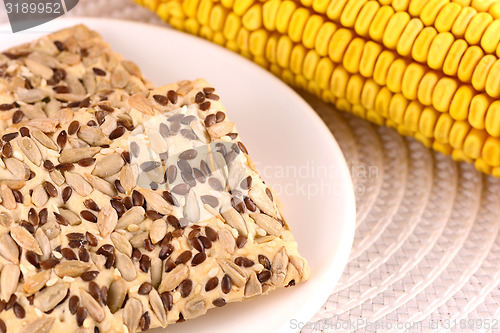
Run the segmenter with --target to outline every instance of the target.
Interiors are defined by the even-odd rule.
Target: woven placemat
[[[352,174],[356,194],[357,212],[356,233],[348,264],[340,280],[326,303],[309,323],[304,323],[303,332],[338,331],[430,331],[500,331],[500,232],[500,180],[477,172],[471,165],[454,162],[449,158],[426,148],[411,138],[404,138],[391,129],[376,126],[348,114],[339,112],[313,97],[303,94],[329,127],[340,145]],[[154,14],[128,0],[84,0],[68,15],[113,17],[165,25]],[[7,22],[5,11],[0,9],[0,22]]]

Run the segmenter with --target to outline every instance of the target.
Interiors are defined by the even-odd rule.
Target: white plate
[[[345,267],[354,236],[355,214],[354,194],[346,162],[336,142],[327,128],[310,106],[291,89],[272,75],[244,58],[211,43],[171,29],[118,20],[81,18],[77,19],[58,19],[41,26],[13,35],[8,26],[0,26],[0,50],[30,40],[52,31],[79,23],[83,23],[98,31],[113,49],[139,65],[146,77],[159,86],[177,80],[204,77],[217,88],[231,120],[235,121],[245,144],[263,177],[278,193],[284,206],[284,215],[290,225],[298,243],[300,252],[309,262],[312,276],[308,282],[238,304],[230,304],[223,308],[211,310],[204,316],[168,328],[168,332],[215,332],[221,333],[246,332],[288,332],[295,331],[315,314],[327,299]]]

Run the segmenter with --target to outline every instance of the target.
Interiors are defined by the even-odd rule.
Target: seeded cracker
[[[24,119],[65,117],[71,118],[71,108],[84,107],[101,102],[101,106],[116,105],[133,94],[151,88],[151,84],[144,79],[138,67],[132,62],[125,60],[119,55],[113,52],[108,44],[104,42],[98,34],[81,25],[59,31],[29,43],[15,47],[0,53],[0,121],[0,130],[13,123],[17,123]],[[62,112],[58,111],[62,108],[67,108]]]
[[[294,285],[309,278],[309,269],[305,260],[299,255],[295,241],[279,210],[276,197],[259,177],[232,122],[227,118],[216,91],[204,80],[178,82],[149,92],[132,94],[130,98],[102,109],[92,98],[88,107],[74,108],[71,120],[63,117],[23,119],[2,132],[0,173],[0,332],[134,332],[168,325],[203,315],[209,309],[267,293],[276,288]]]

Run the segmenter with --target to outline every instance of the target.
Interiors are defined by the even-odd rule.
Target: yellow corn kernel
[[[201,0],[185,0],[182,4],[183,11],[184,11],[187,17],[194,18],[196,15],[198,5],[200,1]]]
[[[424,25],[429,26],[433,25],[436,20],[437,16],[441,10],[449,1],[447,0],[430,0],[430,1],[426,3],[422,10],[420,14],[420,18],[421,18]]]
[[[471,157],[466,156],[462,150],[454,149],[452,151],[452,156],[453,160],[460,162],[462,162],[473,163],[473,159],[469,158]]]
[[[234,40],[241,26],[241,21],[239,17],[233,13],[229,13],[226,20],[223,30],[224,37],[225,37],[229,40]]]
[[[265,57],[261,56],[258,56],[254,57],[253,61],[258,65],[265,69],[268,69],[270,64],[269,63]]]
[[[488,133],[489,134],[496,137],[500,136],[500,101],[493,101],[495,102],[491,103],[486,113],[485,124],[485,128]]]
[[[403,121],[404,126],[415,133],[418,129],[420,116],[422,112],[423,107],[420,103],[416,101],[412,101],[408,106],[404,114]]]
[[[311,80],[314,76],[319,61],[319,57],[317,53],[313,50],[310,50],[306,55],[304,59],[303,68],[303,73],[304,77],[308,80]]]
[[[324,9],[326,9],[326,14],[329,19],[335,21],[339,22],[338,21],[344,8],[347,3],[348,0],[338,0],[334,1],[324,0],[317,0],[320,1],[325,1],[329,2],[327,7],[323,6],[317,10],[316,9],[314,10],[318,13],[323,14],[325,13]]]
[[[263,23],[265,28],[270,31],[274,31],[276,27],[276,19],[281,2],[281,0],[272,0],[265,2],[263,5]]]
[[[403,123],[403,120],[404,114],[409,102],[402,94],[396,93],[391,100],[389,107],[389,119],[396,123],[398,125]]]
[[[266,46],[266,52],[265,50],[266,58],[266,59],[272,63],[276,63],[277,61],[277,46],[279,38],[279,36],[277,35],[270,35],[268,39]]]
[[[351,108],[351,110],[352,114],[358,117],[362,118],[366,118],[366,111],[362,106],[358,105],[353,105]]]
[[[458,150],[462,150],[465,139],[469,132],[471,128],[471,126],[465,121],[455,121],[452,126],[449,137],[449,142],[452,147]]]
[[[242,23],[244,27],[250,31],[254,31],[260,29],[262,26],[262,5],[260,4],[255,4],[243,15],[242,19]]]
[[[235,40],[227,40],[226,43],[225,47],[230,50],[234,52],[238,52],[239,50],[239,48]]]
[[[158,5],[159,5],[157,1],[155,0],[143,0],[143,1],[142,5],[148,8],[153,11],[156,11]]]
[[[324,90],[321,95],[321,97],[325,102],[329,103],[334,104],[336,100],[334,96],[333,96],[329,90]]]
[[[479,158],[481,153],[484,142],[486,140],[487,134],[485,131],[479,130],[472,128],[469,132],[465,138],[463,146],[464,153],[468,156],[474,159]]]
[[[389,68],[386,81],[386,85],[388,89],[395,93],[401,92],[401,85],[403,76],[408,64],[405,59],[399,58],[394,61]]]
[[[380,6],[376,1],[370,1],[365,3],[360,12],[357,18],[355,23],[354,28],[357,34],[363,37],[367,37],[371,23],[375,16]]]
[[[373,78],[377,84],[382,85],[380,86],[385,86],[388,73],[389,69],[391,65],[395,59],[395,55],[390,51],[384,50],[386,51],[382,51],[376,61],[373,73]]]
[[[427,59],[429,52],[430,45],[431,45],[433,40],[437,35],[437,31],[432,27],[425,27],[420,33],[416,39],[412,49],[412,56],[414,60],[425,63]]]
[[[439,80],[434,88],[432,99],[432,104],[436,110],[442,112],[446,112],[449,108],[452,99],[457,89],[458,85],[455,79],[444,77]]]
[[[469,108],[470,105],[475,92],[471,86],[465,85],[461,85],[457,90],[451,102],[449,109],[450,116],[454,119],[459,120],[465,120],[468,118]]]
[[[429,148],[432,146],[433,140],[434,139],[426,137],[421,134],[417,132],[414,135],[415,139],[422,143],[424,146]]]
[[[481,38],[481,43],[480,41],[481,46],[486,53],[495,53],[496,50],[500,42],[500,19],[496,19],[487,27],[483,34]]]
[[[376,112],[371,110],[368,110],[366,113],[366,118],[367,120],[380,126],[383,126],[384,124],[384,118],[380,116],[381,115]]]
[[[254,4],[254,0],[235,0],[233,8],[235,14],[241,16]]]
[[[344,57],[344,54],[347,48],[353,37],[353,34],[351,30],[342,28],[336,31],[330,41],[329,48],[329,56],[331,60],[337,63],[341,63]]]
[[[308,80],[308,85],[307,90],[311,93],[317,96],[320,96],[321,94],[321,90],[315,81],[311,80],[309,82]]]
[[[432,72],[427,72],[422,79],[418,87],[417,96],[419,102],[426,106],[430,106],[432,103],[432,95],[434,88],[438,81],[439,77],[436,73]]]
[[[363,51],[361,58],[359,62],[359,71],[361,75],[367,78],[371,78],[373,75],[375,64],[379,55],[383,48],[378,44],[369,40],[365,45]]]
[[[375,102],[375,111],[382,116],[382,117],[387,118],[389,114],[389,106],[393,95],[386,87],[382,87],[376,97]]]
[[[471,5],[471,7],[475,8],[478,12],[487,12],[490,8],[491,6],[497,2],[497,0],[472,0]]]
[[[290,55],[293,44],[289,37],[287,36],[281,36],[279,39],[277,46],[277,64],[283,68],[287,68],[289,67],[289,63]]]
[[[499,178],[500,176],[500,167],[493,167],[491,170],[491,174],[495,177]]]
[[[308,83],[308,82],[304,77],[303,75],[296,75],[295,79],[296,85],[298,88],[303,89],[307,89]]]
[[[377,0],[383,5],[391,5],[392,1],[393,0]]]
[[[243,52],[248,53],[247,59],[250,55],[249,48],[249,35],[250,35],[249,31],[244,28],[241,28],[238,33],[236,37],[236,41],[240,49],[240,54],[245,55],[241,53]]]
[[[281,33],[283,34],[287,31],[289,24],[292,15],[296,9],[297,5],[292,1],[283,1],[280,6],[277,14],[276,21],[276,30]]]
[[[345,97],[351,104],[356,105],[360,104],[361,98],[361,94],[362,88],[364,84],[364,79],[359,75],[352,75],[349,80],[347,84]]]
[[[291,71],[286,69],[284,69],[281,74],[281,79],[287,84],[291,85],[295,84],[295,77]],[[309,88],[308,89],[309,91]]]
[[[426,137],[431,138],[433,137],[434,128],[438,118],[440,114],[437,111],[430,107],[425,107],[422,111],[422,113],[419,120],[419,133]]]
[[[261,29],[251,33],[249,39],[249,51],[255,56],[264,56],[267,42],[268,34],[267,30]]]
[[[217,44],[222,46],[226,44],[226,39],[220,31],[215,31],[213,37],[212,41]]]
[[[349,45],[347,49],[343,58],[343,65],[347,71],[354,74],[359,72],[359,66],[361,58],[365,43],[362,38],[354,38]]]
[[[313,1],[314,0],[302,0],[300,1],[302,5],[309,8],[312,7]]]
[[[500,139],[495,137],[488,137],[485,142],[483,147],[481,156],[482,158],[489,166],[496,167],[500,166]]]
[[[160,3],[158,7],[156,12],[157,14],[162,20],[167,21],[169,20],[170,16],[167,5],[166,3]]]
[[[316,39],[321,28],[324,23],[323,17],[319,15],[311,15],[308,19],[305,25],[304,31],[302,37],[302,44],[307,48],[311,49],[315,47]]]
[[[332,73],[334,68],[334,64],[332,62],[329,58],[324,57],[318,62],[314,78],[314,82],[317,82],[319,88],[323,90],[328,89]]]
[[[210,40],[212,40],[214,33],[212,29],[211,29],[207,26],[201,26],[200,31],[200,33],[199,31],[201,37]]]
[[[466,7],[471,5],[472,1],[473,0],[453,0],[451,1],[458,4],[462,7]]]
[[[412,100],[417,100],[417,90],[421,80],[427,70],[421,65],[416,63],[410,63],[406,69],[403,75],[401,87],[402,93],[407,99]]]
[[[369,31],[369,35],[374,41],[381,42],[387,25],[389,21],[394,14],[392,7],[386,6],[382,6],[377,12],[370,26]]]
[[[409,1],[411,0],[393,0],[392,3],[393,8],[398,12],[401,11],[407,11],[409,5]]]
[[[330,85],[330,89],[333,95],[338,98],[342,98],[346,96],[346,91],[347,83],[350,77],[346,70],[341,66],[337,66],[333,71],[331,78]]]
[[[474,88],[479,91],[484,91],[487,78],[489,72],[496,60],[496,57],[492,55],[486,55],[479,61],[474,70],[471,81]]]
[[[336,104],[335,104],[338,110],[343,111],[348,111],[352,109],[352,105],[344,98],[339,98],[336,102]]]
[[[469,83],[471,82],[471,79],[476,66],[484,55],[482,49],[478,46],[470,46],[464,54],[460,62],[458,69],[458,77],[462,82]]]
[[[233,7],[234,1],[235,0],[221,0],[221,4],[226,8],[231,9]]]
[[[185,17],[185,15],[179,2],[168,2],[166,5],[166,9],[168,13],[171,17],[182,19],[186,18]]]
[[[492,168],[481,158],[480,157],[475,160],[474,165],[477,170],[484,173],[491,173]]]
[[[347,28],[351,28],[354,27],[355,22],[358,15],[360,11],[363,6],[367,1],[368,0],[349,0],[344,8],[340,17],[340,22],[343,26]]]
[[[443,114],[440,114],[435,126],[434,131],[434,136],[437,141],[443,144],[448,144],[449,142],[449,134],[454,121],[450,115],[446,113],[441,113]]]
[[[464,37],[465,31],[470,22],[474,17],[477,13],[477,11],[471,7],[463,7],[460,12],[453,25],[452,30],[451,30],[453,34],[457,39],[460,38]]]
[[[302,73],[302,69],[304,61],[305,56],[307,52],[307,50],[303,45],[299,44],[298,44],[293,47],[290,57],[290,69],[294,74],[298,74]]]
[[[330,45],[330,41],[336,30],[337,29],[335,24],[330,22],[325,22],[321,27],[318,32],[315,42],[314,46],[319,55],[324,56],[328,55],[328,46]]]
[[[312,3],[312,7],[315,13],[322,14],[326,13],[326,10],[331,1],[328,0],[313,0]]]
[[[410,16],[405,12],[396,12],[391,18],[388,23],[382,39],[383,43],[387,48],[392,49],[396,49],[398,43],[400,39],[403,32],[410,20]]]
[[[367,79],[362,89],[361,96],[361,105],[367,109],[368,110],[373,110],[375,106],[375,100],[380,88],[372,79]]]
[[[443,32],[438,34],[433,40],[430,47],[427,61],[428,65],[431,69],[440,70],[442,67],[445,59],[449,50],[455,39],[451,33],[447,32]]]
[[[438,32],[448,32],[452,30],[452,27],[462,8],[459,4],[453,3],[448,3],[442,8],[437,17],[435,21],[434,25]]]
[[[390,128],[396,129],[396,131],[399,125],[395,122],[389,119],[386,119],[385,123],[385,127],[386,126]]]
[[[490,7],[489,12],[492,16],[496,19],[500,18],[500,3],[497,2]]]
[[[281,73],[282,71],[281,67],[276,64],[271,64],[270,67],[269,71],[275,75],[275,76],[280,77],[281,77]]]
[[[491,103],[489,97],[485,94],[478,94],[473,97],[471,101],[469,113],[468,120],[472,127],[479,129],[485,129],[485,123],[486,113]]]
[[[445,155],[450,155],[452,151],[452,147],[450,145],[441,143],[437,141],[433,141],[432,146],[433,149]]]
[[[218,4],[213,7],[213,8],[210,15],[209,24],[211,29],[215,31],[222,31],[224,26],[225,21],[228,14],[227,9],[222,6],[222,5]]]
[[[197,17],[199,23],[203,26],[207,26],[210,20],[210,14],[212,9],[213,3],[211,0],[201,0],[198,9],[196,17]]]
[[[485,89],[489,96],[493,97],[495,98],[500,97],[500,59],[497,59],[490,69],[489,73],[488,74],[485,86]]]
[[[200,25],[197,20],[193,18],[190,18],[185,20],[185,31],[192,34],[198,34],[200,27]]]
[[[486,29],[493,21],[493,17],[488,13],[479,13],[473,17],[473,18],[470,22],[465,32],[465,39],[470,45],[474,45],[479,44],[484,33]]]
[[[450,76],[455,76],[457,73],[459,63],[468,46],[466,42],[460,39],[455,41],[450,48],[444,62],[443,67],[443,73]]]
[[[408,10],[409,14],[413,17],[419,17],[422,10],[425,6],[425,4],[430,0],[414,0],[410,1]]]
[[[408,56],[411,54],[413,46],[416,40],[423,28],[422,22],[418,19],[412,19],[407,25],[401,36],[399,41],[397,45],[397,52],[402,56]]]
[[[295,10],[291,18],[290,23],[288,29],[288,34],[293,42],[300,42],[302,38],[303,31],[310,14],[306,8],[299,8]]]

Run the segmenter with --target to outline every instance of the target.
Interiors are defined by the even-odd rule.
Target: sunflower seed
[[[121,169],[119,178],[122,186],[124,189],[126,194],[129,195],[136,185],[136,179],[131,166],[130,164],[127,164]]]
[[[221,259],[217,259],[218,264],[219,264],[224,272],[228,275],[231,280],[231,282],[235,285],[239,287],[243,287],[245,284],[247,280],[247,276],[244,270],[240,267],[233,263],[232,261],[228,260]]]
[[[144,197],[149,207],[154,210],[161,214],[166,215],[170,214],[173,210],[173,208],[159,193],[149,189],[140,188],[138,190]]]
[[[131,257],[133,249],[132,246],[126,237],[122,234],[118,232],[112,232],[110,236],[112,242],[117,250],[123,253],[129,257]]]
[[[42,250],[43,254],[41,258],[44,260],[44,259],[48,259],[51,253],[51,248],[50,241],[46,234],[44,232],[42,228],[40,228],[36,230],[35,234],[35,238],[39,244],[41,250]]]
[[[34,205],[38,207],[40,207],[44,206],[47,202],[49,198],[47,193],[41,183],[34,188],[32,193],[31,196],[31,200]]]
[[[232,234],[229,230],[224,229],[220,229],[218,233],[219,241],[220,241],[222,246],[229,254],[233,254],[235,250],[235,246],[236,246],[235,240]]]
[[[112,184],[105,180],[99,177],[97,177],[87,173],[85,173],[84,176],[87,180],[93,187],[95,189],[111,197],[115,196],[116,192],[115,188]]]
[[[234,128],[234,123],[233,123],[229,121],[223,121],[218,123],[217,123],[207,128],[207,130],[210,135],[213,139],[219,139],[229,133],[233,132]]]
[[[265,214],[257,213],[253,213],[249,215],[256,223],[257,225],[263,229],[269,234],[273,236],[280,236],[283,230],[283,228],[280,222],[273,218]]]
[[[245,292],[244,290],[245,297],[251,297],[262,294],[262,286],[260,282],[257,277],[256,273],[254,272],[253,272],[247,282],[245,286]]]
[[[120,154],[115,153],[104,156],[96,161],[95,169],[92,172],[93,175],[104,178],[115,174],[120,171],[124,164],[125,163]]]
[[[159,259],[161,258],[153,257],[151,260],[151,284],[152,284],[154,288],[158,288],[161,282],[162,274],[162,260]]]
[[[125,299],[127,292],[127,287],[126,283],[123,279],[119,278],[119,279],[113,281],[110,286],[108,290],[107,299],[107,304],[113,314],[120,309]]]
[[[135,248],[139,248],[144,246],[144,242],[148,239],[149,235],[149,233],[147,230],[136,235],[130,239],[130,241],[131,245]]]
[[[29,167],[24,163],[15,158],[8,158],[3,160],[7,169],[13,174],[17,181],[18,180],[25,180],[29,179],[30,173],[31,171]]]
[[[153,244],[156,244],[162,240],[165,236],[167,232],[167,224],[165,220],[161,219],[156,219],[152,224],[150,228],[150,238]]]
[[[185,319],[189,319],[197,317],[202,315],[206,313],[208,311],[207,310],[204,299],[200,297],[197,297],[192,299],[187,302],[186,303],[184,307],[183,315]]]
[[[1,255],[6,259],[15,264],[19,264],[19,250],[18,246],[14,241],[9,234],[3,234],[0,238],[0,255]]]
[[[232,190],[236,189],[241,182],[246,176],[246,171],[244,167],[239,163],[231,163],[230,166],[228,173],[228,185],[230,190]]]
[[[38,166],[40,166],[41,162],[41,155],[40,151],[33,140],[34,139],[32,139],[28,137],[22,137],[19,141],[19,147],[26,157],[34,164]]]
[[[12,264],[8,264],[3,266],[0,277],[0,295],[2,300],[8,301],[12,294],[16,291],[19,280],[20,274],[20,269],[18,265]]]
[[[276,210],[272,201],[262,188],[257,186],[255,186],[250,189],[248,195],[257,206],[260,210],[266,214],[276,218],[277,217]]]
[[[184,208],[184,217],[189,221],[192,223],[195,223],[199,221],[200,217],[200,209],[197,198],[194,191],[192,189],[187,196],[186,198],[186,202]]]
[[[9,213],[5,212],[0,212],[0,225],[5,226],[3,227],[8,227],[12,224],[13,220],[12,216]]]
[[[111,144],[111,141],[100,129],[86,125],[82,125],[79,129],[77,133],[78,138],[79,138],[87,143],[92,146],[100,146],[107,145]]]
[[[227,208],[220,209],[222,210],[221,216],[222,215],[225,220],[227,224],[236,229],[240,233],[238,234],[246,236],[248,235],[247,228],[245,222],[243,218],[233,207],[229,206],[225,207]]]
[[[78,277],[83,273],[87,271],[91,268],[91,264],[79,261],[64,261],[54,266],[54,271],[56,275],[62,278],[65,276],[76,277]]]
[[[56,185],[61,186],[62,186],[63,183],[64,185],[65,179],[60,170],[54,170],[50,171],[49,175],[51,179]]]
[[[125,88],[126,84],[128,83],[129,79],[130,76],[128,72],[123,69],[119,68],[118,68],[113,71],[113,72],[111,76],[111,83],[112,87],[117,88]]]
[[[43,79],[47,80],[51,79],[54,74],[53,70],[49,67],[39,62],[33,60],[29,58],[25,58],[27,59],[24,59],[26,65],[32,73],[36,75],[40,75]]]
[[[161,293],[172,290],[178,286],[184,279],[188,278],[189,274],[189,268],[185,265],[179,265],[169,272],[164,275],[158,290]]]
[[[102,237],[106,237],[115,229],[118,219],[117,211],[110,206],[104,206],[98,214],[97,219],[97,225],[99,230]]]
[[[128,100],[128,104],[133,108],[145,114],[150,115],[154,115],[154,112],[153,107],[150,101],[143,96],[139,94],[133,94]]]
[[[59,163],[75,163],[83,159],[93,158],[97,153],[99,153],[102,148],[98,147],[86,147],[82,148],[64,149],[61,153],[59,159]]]
[[[42,255],[42,252],[37,241],[30,232],[23,227],[15,225],[11,229],[11,236],[16,242],[20,246],[24,249],[34,252],[39,255]]]
[[[45,333],[50,332],[52,327],[55,320],[55,318],[46,316],[48,317],[44,317],[37,319],[32,320],[28,322],[26,326],[23,327],[20,331],[20,333]]]
[[[29,296],[33,295],[34,294],[43,288],[48,280],[49,280],[51,271],[50,270],[46,270],[37,273],[33,275],[25,277],[25,281],[23,287],[24,292]]]
[[[43,132],[41,130],[37,129],[32,129],[31,132],[31,136],[39,142],[44,146],[49,149],[57,151],[59,150],[59,148],[56,143]]]
[[[51,310],[66,297],[68,290],[68,286],[62,283],[58,283],[54,285],[46,288],[42,291],[35,295],[34,306],[41,310],[41,311],[46,312]]]
[[[154,313],[158,318],[162,325],[164,327],[167,323],[167,316],[164,308],[163,303],[156,289],[152,289],[149,293],[149,303]]]
[[[2,203],[5,208],[11,210],[15,209],[17,205],[15,198],[15,197],[12,191],[5,183],[1,183],[0,188],[0,198],[2,199]]]
[[[134,298],[130,298],[125,305],[123,312],[123,320],[129,331],[130,332],[136,332],[136,328],[138,327],[141,316],[143,312],[142,309],[142,303],[138,300]]]
[[[145,211],[143,207],[139,206],[134,206],[119,218],[116,228],[117,229],[124,229],[128,227],[129,225],[133,224],[138,225],[144,221],[145,217]]]
[[[92,185],[87,182],[81,175],[73,172],[65,172],[65,177],[67,184],[81,196],[84,197],[92,193],[93,189]]]
[[[289,260],[286,251],[285,247],[282,247],[278,253],[275,256],[272,261],[272,265],[271,269],[272,275],[271,280],[272,284],[278,287],[282,287],[287,272],[287,268]]]
[[[120,272],[123,278],[128,281],[132,281],[137,278],[137,273],[134,264],[130,258],[130,257],[118,251],[118,252],[115,253],[116,257],[116,261],[115,263],[116,267]]]
[[[61,229],[58,223],[54,221],[50,221],[43,225],[41,228],[48,238],[50,240],[54,239],[56,237],[60,234],[61,230]]]
[[[88,313],[98,322],[102,322],[105,318],[105,313],[103,309],[100,305],[89,293],[85,291],[81,291],[81,302],[83,307],[87,309]]]

